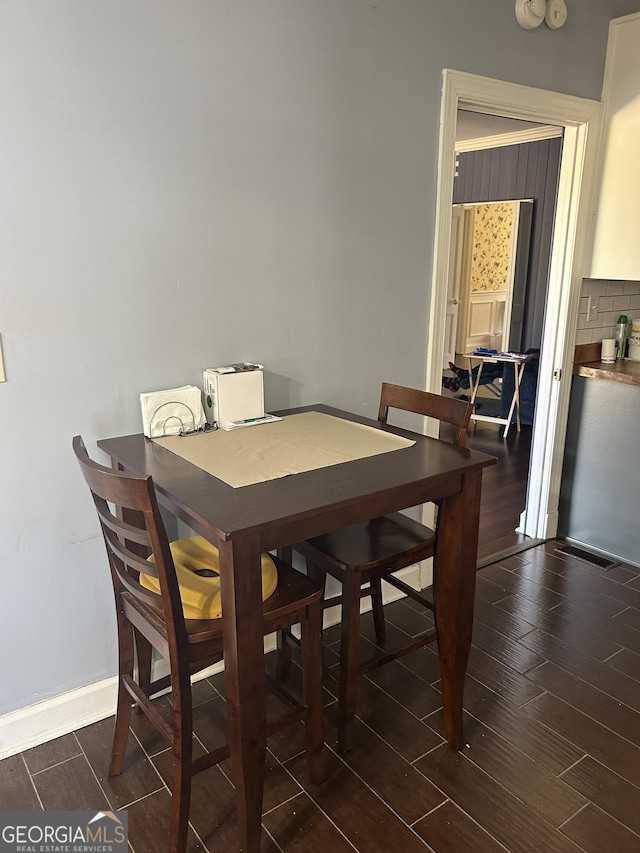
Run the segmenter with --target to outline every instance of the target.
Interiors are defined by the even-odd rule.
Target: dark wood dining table
[[[415,441],[411,447],[237,488],[232,487],[141,434],[100,440],[97,445],[110,456],[113,467],[153,477],[159,501],[172,513],[219,548],[225,653],[225,682],[232,771],[236,794],[239,849],[251,853],[260,850],[262,800],[266,743],[264,662],[260,573],[260,553],[285,547],[347,525],[435,500],[440,500],[435,597],[444,717],[448,743],[456,750],[464,745],[462,706],[464,681],[472,634],[482,469],[497,460],[488,455],[322,405],[314,405],[276,413],[283,416],[314,410],[390,432]]]

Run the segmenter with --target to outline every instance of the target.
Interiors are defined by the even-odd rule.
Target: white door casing
[[[459,310],[461,303],[461,284],[463,276],[462,264],[464,255],[464,210],[460,207],[453,207],[452,211],[450,249],[449,258],[445,323],[445,339],[443,369],[447,369],[450,361],[455,362],[456,343],[458,331]]]
[[[541,354],[526,508],[521,521],[521,532],[536,538],[551,538],[557,533],[558,507],[578,306],[588,244],[590,209],[592,205],[600,110],[598,102],[445,69],[443,73],[433,275],[432,279],[427,357],[427,389],[438,392],[441,386],[441,366],[444,347],[448,268],[455,159],[455,128],[458,108],[564,127],[556,213],[551,249],[548,291]]]

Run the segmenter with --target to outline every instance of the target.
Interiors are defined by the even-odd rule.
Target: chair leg
[[[308,709],[305,724],[305,742],[308,771],[311,779],[315,784],[320,784],[327,779],[323,753],[324,736],[323,727],[322,645],[321,629],[322,619],[321,602],[307,607],[307,619],[301,623],[301,641],[304,702]]]
[[[179,685],[173,685],[173,721],[174,733],[173,754],[172,795],[169,834],[169,853],[185,853],[186,847],[192,784],[192,739],[193,721],[191,687],[188,677]]]
[[[292,565],[293,551],[293,546],[287,546],[282,548],[277,549],[277,556],[285,562]]]
[[[353,723],[355,716],[359,657],[360,592],[361,586],[361,576],[354,572],[346,574],[342,584],[342,615],[340,653],[338,747],[339,752],[346,752],[351,748],[353,739]]]
[[[323,569],[308,560],[305,563],[305,569],[308,576],[322,588],[323,596],[323,601],[326,593],[327,574]],[[320,613],[320,628],[321,636],[322,638],[324,613],[324,606],[321,604]]]
[[[277,647],[278,651],[276,669],[276,679],[282,683],[287,681],[289,677],[291,665],[291,646],[289,640],[294,640],[290,629],[282,629],[277,632]],[[317,582],[324,589],[326,581],[326,574],[321,570],[307,562],[306,568],[308,576]],[[322,635],[322,611],[321,609],[320,622],[320,631]],[[281,549],[284,551],[291,551],[291,549]]]
[[[383,642],[386,638],[386,629],[383,604],[382,589],[382,583],[380,578],[376,578],[371,581],[372,593],[372,611],[374,623],[375,634],[378,641]]]
[[[118,627],[119,665],[118,690],[116,714],[111,756],[108,771],[108,776],[116,776],[121,774],[127,745],[132,705],[132,698],[123,683],[123,675],[133,676],[134,658],[133,629],[123,613],[119,611],[117,615]]]
[[[134,628],[135,648],[137,663],[137,682],[141,689],[147,692],[151,681],[152,654],[152,645],[138,630]],[[138,715],[143,713],[142,707],[138,704],[136,708]]]
[[[169,834],[169,853],[185,853],[186,847],[190,806],[192,777],[191,772],[191,764],[186,768],[184,760],[180,761],[174,757],[171,810]]]
[[[280,682],[286,682],[289,677],[291,666],[291,648],[289,643],[290,629],[280,629],[277,633],[277,650],[276,679]]]

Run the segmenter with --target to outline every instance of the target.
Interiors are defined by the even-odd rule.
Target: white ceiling
[[[458,110],[457,114],[456,135],[456,142],[461,142],[473,139],[479,139],[530,130],[543,126],[535,123],[462,110]]]

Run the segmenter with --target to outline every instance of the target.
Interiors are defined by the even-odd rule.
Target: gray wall
[[[441,75],[444,67],[592,98],[600,97],[609,18],[638,10],[640,0],[585,0],[572,6],[564,29],[525,31],[514,22],[513,2],[465,0],[188,0],[1,0],[0,13],[0,321],[8,382],[0,387],[0,571],[0,665],[3,675],[0,714],[114,674],[114,618],[105,561],[95,519],[69,445],[72,435],[82,433],[94,453],[96,438],[140,430],[139,392],[199,381],[202,367],[253,358],[267,365],[267,407],[322,401],[373,415],[381,379],[420,385],[424,380],[433,233]]]

